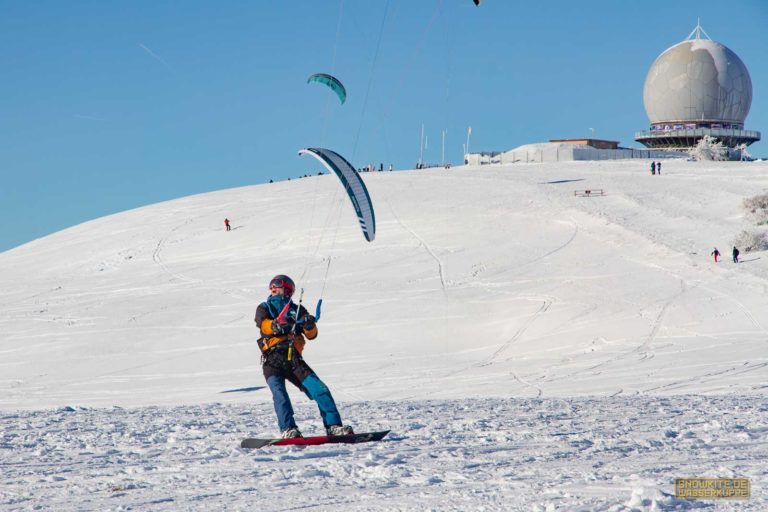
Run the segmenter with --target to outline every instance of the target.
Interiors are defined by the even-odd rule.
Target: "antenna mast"
[[[687,38],[688,40],[693,39],[700,40],[702,34],[707,38],[705,39],[711,40],[711,39],[703,28],[700,24],[700,18],[697,18],[697,24],[693,31],[689,35]]]

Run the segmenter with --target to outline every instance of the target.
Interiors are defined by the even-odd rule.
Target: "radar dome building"
[[[744,122],[749,112],[752,99],[752,83],[746,66],[735,53],[723,45],[710,39],[699,24],[687,39],[669,48],[656,59],[646,77],[643,94],[645,109],[651,124],[650,130],[636,133],[635,140],[652,149],[684,151],[695,146],[704,135],[710,135],[730,148],[760,140],[760,132],[744,129]]]

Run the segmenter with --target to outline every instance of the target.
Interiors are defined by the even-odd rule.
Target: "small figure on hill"
[[[657,162],[657,174],[660,175],[661,175],[661,172],[662,162]]]
[[[225,227],[227,232],[231,230],[230,222],[228,218],[225,218],[224,221]]]
[[[734,246],[732,251],[733,261],[735,263],[739,263],[739,262],[738,258],[740,253],[738,249]]]
[[[656,163],[654,160],[651,164],[651,174],[654,175],[656,174]]]
[[[720,255],[720,253],[716,247],[715,247],[711,254],[714,258],[714,262],[717,263]]]
[[[277,275],[269,282],[270,296],[257,307],[254,319],[262,337],[257,340],[262,353],[262,366],[264,377],[271,392],[279,426],[283,438],[303,437],[294,419],[294,411],[285,384],[286,379],[306,394],[309,398],[317,403],[324,427],[329,436],[352,434],[354,430],[349,426],[343,424],[330,390],[304,360],[302,354],[307,339],[314,340],[318,334],[316,319],[303,307],[292,302],[291,298],[295,290],[295,285],[292,279],[285,275]]]

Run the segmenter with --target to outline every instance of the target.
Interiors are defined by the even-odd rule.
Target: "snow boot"
[[[294,438],[298,438],[303,437],[302,434],[297,427],[292,427],[283,431],[281,437],[284,439]]]
[[[355,434],[351,426],[345,425],[331,425],[326,428],[327,436],[335,436],[348,435]]]

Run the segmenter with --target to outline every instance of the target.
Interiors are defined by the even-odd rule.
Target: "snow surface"
[[[768,190],[768,163],[664,161],[662,176],[650,176],[649,161],[604,161],[441,169],[364,175],[376,210],[377,240],[367,244],[337,180],[329,175],[192,196],[94,220],[0,254],[0,510],[766,510],[768,465],[768,330],[768,256],[742,252],[740,265],[730,262],[731,241],[742,229],[758,230],[744,219],[741,201]],[[266,282],[277,272],[297,278],[311,309],[325,286],[319,338],[306,346],[305,357],[332,390],[345,419],[359,431],[392,428],[387,441],[361,445],[241,450],[241,437],[276,434],[270,395],[261,376],[252,311],[266,295]],[[735,502],[679,501],[672,496],[674,477],[750,477],[752,500]],[[315,404],[293,392],[300,427],[308,434],[320,432]],[[577,197],[574,191],[603,189],[605,196]],[[709,254],[716,245],[725,258],[715,265]],[[223,231],[224,216],[232,220],[233,231]]]

